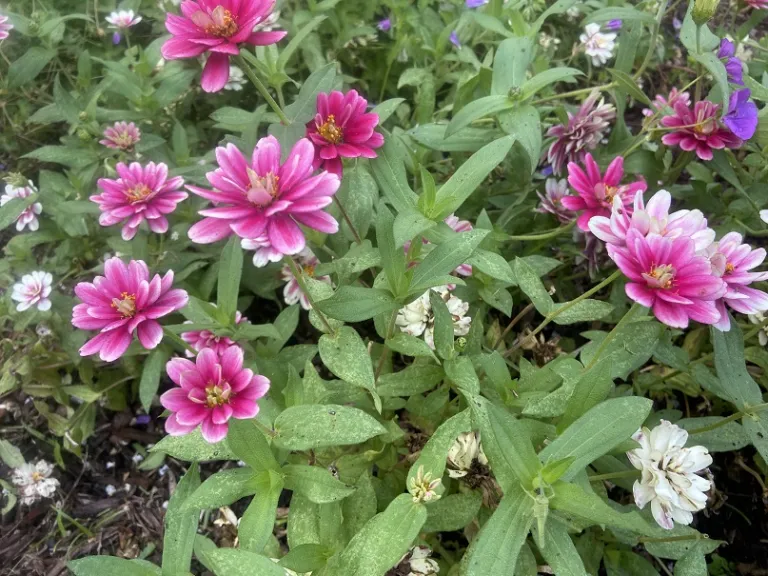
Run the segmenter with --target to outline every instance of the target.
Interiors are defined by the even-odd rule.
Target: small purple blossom
[[[149,415],[144,414],[142,415],[137,415],[136,418],[136,425],[140,425],[143,426],[148,425],[151,421],[151,416]]]
[[[750,99],[751,93],[749,89],[742,89],[732,93],[730,97],[728,113],[723,116],[722,121],[729,130],[735,135],[743,140],[748,140],[753,136],[756,130],[758,122],[758,111],[756,105]]]
[[[450,41],[455,47],[460,48],[462,46],[457,33],[455,29],[451,34],[449,38]]]
[[[682,27],[682,21],[678,18],[673,16],[672,23],[674,30],[679,31]]]
[[[377,27],[380,31],[387,32],[391,30],[392,26],[391,20],[390,18],[386,18],[382,20],[377,24]]]
[[[735,57],[735,46],[733,42],[726,38],[722,38],[717,54],[717,57],[722,60],[725,60],[724,64],[726,69],[729,81],[736,84],[744,86],[743,77],[743,70],[741,62],[738,58]]]
[[[611,31],[617,31],[621,29],[623,24],[621,19],[616,19],[612,20],[611,20],[606,24],[605,29]]]
[[[466,0],[464,5],[468,8],[472,9],[480,7],[486,4],[487,4],[488,0]]]
[[[121,32],[115,31],[112,37],[112,41],[114,45],[118,45],[121,41],[122,35],[121,37]]]

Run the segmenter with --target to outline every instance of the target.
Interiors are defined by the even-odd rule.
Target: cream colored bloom
[[[432,480],[432,473],[424,473],[424,467],[420,466],[415,477],[411,477],[408,488],[414,502],[427,502],[434,501],[440,498],[440,495],[436,493],[436,488],[442,483],[440,478]]]
[[[595,23],[590,23],[585,26],[585,33],[580,35],[580,40],[583,46],[585,54],[590,57],[594,66],[601,66],[606,64],[609,59],[613,56],[617,34],[613,33],[604,33],[600,31],[600,25]]]
[[[644,427],[632,436],[641,446],[627,453],[628,458],[635,468],[642,471],[641,480],[634,482],[634,496],[637,506],[642,509],[649,503],[655,520],[662,528],[673,529],[675,522],[685,525],[691,524],[694,512],[701,511],[706,507],[707,499],[706,493],[711,487],[711,482],[697,474],[708,467],[714,461],[704,446],[684,447],[688,437],[687,431],[663,419],[652,431]]]
[[[26,463],[18,468],[14,469],[11,479],[13,484],[19,488],[19,495],[21,503],[26,505],[30,505],[42,498],[49,498],[53,496],[59,485],[59,481],[55,478],[50,477],[54,469],[53,465],[43,460],[39,460],[36,464]]]
[[[748,315],[750,322],[757,325],[761,324],[766,320],[766,316],[759,312],[755,314]],[[766,332],[766,328],[762,328],[758,333],[758,337],[760,345],[765,347],[768,342],[768,333]]]
[[[422,296],[399,311],[396,320],[396,324],[401,331],[416,337],[423,335],[425,342],[434,350],[434,316],[429,297],[430,291],[426,291]],[[469,308],[469,304],[454,296],[446,285],[430,289],[440,294],[452,317],[454,329],[454,336],[464,336],[468,333],[471,326],[471,318],[466,315]]]
[[[448,473],[451,478],[461,478],[467,475],[474,461],[478,461],[482,465],[486,466],[488,462],[487,458],[483,450],[479,432],[461,433],[457,438],[449,451],[447,458],[448,468]]]

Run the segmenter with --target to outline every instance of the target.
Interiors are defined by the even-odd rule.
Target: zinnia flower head
[[[583,231],[589,231],[589,221],[596,216],[610,216],[615,198],[619,198],[625,207],[630,208],[637,193],[643,193],[646,189],[646,184],[644,180],[639,180],[629,184],[622,185],[621,181],[624,175],[623,162],[623,157],[619,156],[614,159],[608,167],[603,176],[598,166],[590,154],[586,154],[585,162],[586,172],[574,162],[568,163],[568,183],[577,191],[578,196],[564,196],[561,201],[564,207],[569,210],[582,212],[577,221],[578,227]]]
[[[53,465],[43,460],[39,460],[36,464],[26,463],[14,469],[11,478],[12,483],[18,487],[21,504],[26,505],[30,505],[43,498],[49,498],[53,496],[59,486],[59,481],[55,478],[50,477],[54,469]]]
[[[42,271],[36,271],[29,274],[23,275],[19,283],[14,284],[11,298],[18,302],[16,310],[21,312],[35,306],[41,311],[46,311],[51,309],[51,302],[49,298],[52,290],[52,274]]]
[[[752,8],[757,10],[761,10],[768,9],[768,0],[745,0],[745,3]]]
[[[401,331],[413,336],[422,336],[430,348],[434,349],[434,314],[432,310],[428,290],[427,292],[400,310],[396,318],[396,324]],[[465,336],[469,332],[471,324],[471,318],[467,316],[469,305],[452,294],[447,286],[442,286],[429,289],[438,293],[446,304],[453,320],[454,336]]]
[[[436,492],[436,488],[441,484],[441,478],[432,479],[432,472],[424,473],[424,467],[423,465],[418,468],[416,476],[411,477],[408,487],[409,492],[410,492],[415,503],[422,502],[428,502],[438,500],[441,496]]]
[[[599,92],[595,91],[584,101],[579,110],[575,115],[568,113],[569,119],[567,125],[555,125],[548,130],[547,135],[556,138],[550,147],[547,156],[555,174],[560,175],[568,162],[583,163],[587,152],[595,149],[603,138],[604,134],[617,115],[613,105],[605,103],[601,98],[598,104]]]
[[[99,221],[102,226],[111,226],[121,222],[125,222],[122,229],[122,238],[127,241],[135,237],[141,223],[146,220],[151,231],[157,233],[166,233],[170,225],[166,216],[174,211],[178,203],[189,196],[186,192],[179,190],[185,181],[180,177],[168,178],[168,167],[164,163],[156,164],[152,162],[143,167],[135,162],[128,165],[120,163],[115,167],[119,178],[115,180],[104,178],[97,180],[102,193],[90,197],[90,200],[98,204],[102,212]]]
[[[483,449],[480,434],[479,432],[462,433],[456,438],[447,455],[448,473],[451,478],[463,478],[468,474],[475,462],[483,466],[488,466],[488,461]]]
[[[693,520],[693,513],[702,510],[706,507],[707,497],[706,493],[711,487],[711,482],[697,474],[712,464],[713,460],[704,446],[685,447],[689,432],[663,419],[652,431],[644,427],[634,434],[632,438],[641,446],[627,453],[629,460],[636,469],[641,470],[641,479],[634,482],[634,496],[637,506],[642,509],[649,503],[655,520],[662,528],[672,530],[675,522],[688,526]]]
[[[758,111],[756,105],[750,99],[751,93],[749,89],[742,89],[731,93],[729,101],[729,108],[728,113],[723,116],[722,121],[725,126],[738,138],[742,140],[749,140],[754,134],[757,128],[758,120]]]
[[[293,274],[289,265],[285,264],[281,270],[281,278],[286,284],[283,290],[283,294],[285,303],[290,306],[299,302],[304,310],[311,310],[311,304],[306,294],[302,291],[297,279]],[[319,281],[331,284],[331,280],[329,276],[321,276],[315,277],[314,273],[315,267],[319,264],[319,260],[309,248],[305,247],[299,254],[294,257],[294,260],[303,271],[307,275],[314,278]]]
[[[252,370],[243,368],[244,353],[241,347],[234,345],[227,348],[221,356],[209,348],[201,350],[194,361],[175,357],[166,364],[167,374],[178,387],[165,392],[160,398],[161,404],[171,412],[166,421],[165,428],[169,435],[176,436],[185,435],[200,426],[203,438],[210,443],[219,442],[227,436],[229,418],[248,419],[255,417],[259,411],[257,400],[266,395],[271,383],[266,377],[254,374]]]
[[[278,262],[283,259],[283,253],[278,250],[273,248],[266,233],[264,233],[258,237],[251,239],[241,239],[241,247],[245,250],[254,250],[253,263],[255,267],[260,268],[265,266],[270,262]]]
[[[667,98],[662,95],[657,95],[651,104],[651,108],[645,108],[642,110],[643,116],[650,117],[664,110],[668,107],[672,108],[677,101],[681,101],[688,105],[690,104],[690,94],[686,91],[679,91],[673,86]]]
[[[100,144],[113,149],[128,150],[132,150],[135,145],[140,141],[141,133],[138,127],[132,122],[128,123],[124,122],[117,122],[112,126],[107,128],[104,132],[104,139],[100,140]]]
[[[662,137],[662,142],[668,146],[679,145],[683,151],[695,151],[698,157],[703,160],[711,160],[713,156],[713,150],[726,148],[735,149],[742,145],[742,140],[728,129],[719,124],[718,117],[719,106],[709,101],[700,101],[695,104],[693,109],[687,104],[679,99],[672,107],[675,113],[662,117],[661,126],[673,129]]]
[[[213,202],[216,207],[200,211],[205,218],[189,229],[189,237],[195,242],[205,244],[216,242],[234,233],[243,239],[257,239],[266,235],[272,249],[288,255],[298,254],[305,246],[306,242],[299,223],[324,233],[334,234],[338,231],[338,222],[322,209],[330,204],[341,183],[338,176],[325,171],[313,176],[314,147],[308,139],[301,139],[294,146],[285,162],[281,163],[281,146],[275,137],[269,136],[259,140],[249,163],[233,144],[217,148],[216,152],[219,168],[206,175],[215,191],[190,186],[186,187],[192,192]]]
[[[121,40],[121,33],[131,27],[136,25],[142,21],[142,17],[135,15],[134,10],[121,10],[119,11],[114,11],[104,19],[109,23],[109,28],[115,29],[113,36],[113,42],[116,46]]]
[[[33,232],[39,230],[39,222],[37,217],[42,211],[42,205],[38,201],[23,210],[16,220],[16,230],[21,231],[26,227]],[[0,206],[3,206],[14,199],[22,199],[38,192],[31,180],[26,186],[18,186],[9,183],[5,187],[5,193],[0,198]]]
[[[539,213],[545,214],[549,213],[555,215],[560,222],[565,223],[572,221],[574,217],[573,213],[564,206],[562,202],[563,197],[569,196],[568,181],[565,179],[548,178],[545,183],[545,194],[537,193],[540,200],[539,206],[534,210]]]
[[[726,332],[730,329],[730,321],[725,305],[738,312],[745,314],[756,314],[768,310],[768,294],[760,290],[748,287],[751,283],[768,280],[768,272],[752,272],[751,270],[762,264],[766,257],[766,250],[762,248],[754,249],[743,241],[741,234],[733,232],[727,234],[718,242],[709,247],[708,252],[713,274],[723,280],[727,287],[727,291],[717,303],[721,316],[720,321],[714,326]]]
[[[221,357],[226,350],[236,342],[225,336],[219,336],[208,330],[195,330],[192,331],[180,333],[180,337],[194,349],[198,352],[206,348],[212,349]],[[240,311],[236,311],[235,318],[235,323],[238,324],[248,319],[242,315]],[[192,352],[188,351],[185,353],[189,357],[193,356]],[[191,320],[184,323],[191,323]]]
[[[374,131],[379,121],[378,114],[366,112],[368,104],[367,100],[359,95],[357,91],[351,90],[345,94],[339,91],[328,93],[319,93],[317,97],[317,112],[315,118],[307,124],[307,136],[316,147],[315,168],[322,167],[329,172],[342,176],[342,158],[377,158],[375,150],[384,144],[384,139],[381,134]]]
[[[672,238],[651,234],[646,237],[631,227],[626,236],[626,246],[620,247],[608,244],[609,255],[629,280],[624,289],[628,297],[644,306],[652,309],[657,319],[667,325],[676,328],[687,328],[690,319],[706,324],[716,324],[721,318],[715,302],[726,294],[727,286],[721,279],[713,275],[708,258],[696,254],[694,241],[687,237]]]
[[[608,244],[624,246],[628,230],[632,228],[644,236],[651,234],[672,238],[689,237],[694,241],[697,253],[704,250],[714,242],[715,232],[708,227],[707,220],[700,210],[680,210],[670,214],[671,196],[666,190],[659,190],[645,206],[642,194],[636,194],[632,212],[628,211],[620,201],[615,199],[610,218],[598,216],[591,219],[589,223],[590,232]]]
[[[424,546],[417,546],[412,548],[403,556],[395,567],[389,572],[398,575],[402,574],[406,576],[435,576],[440,572],[439,564],[431,558],[432,550]]]
[[[185,0],[181,6],[182,15],[167,14],[166,27],[172,36],[162,47],[162,55],[167,60],[189,58],[196,58],[205,53],[209,53],[201,79],[201,86],[205,92],[217,92],[223,89],[229,78],[229,56],[240,54],[239,45],[243,43],[256,46],[262,46],[276,43],[286,35],[286,31],[269,31],[257,30],[258,26],[268,20],[275,4],[275,0]]]
[[[613,56],[613,52],[615,48],[615,41],[617,34],[612,32],[606,33],[601,32],[601,28],[599,24],[595,23],[590,23],[585,26],[584,33],[580,35],[580,41],[583,46],[585,54],[590,57],[594,66],[598,67],[606,64],[609,59]]]
[[[163,330],[157,319],[180,309],[187,305],[188,295],[184,290],[172,288],[174,274],[170,270],[162,278],[157,274],[150,280],[148,267],[143,261],[131,260],[128,265],[118,258],[114,257],[105,261],[104,276],[96,276],[92,283],[82,282],[75,287],[75,294],[84,302],[74,307],[72,322],[75,327],[85,330],[100,330],[99,334],[86,343],[80,350],[81,357],[98,353],[102,361],[111,362],[122,356],[131,344],[135,332],[143,348],[153,349],[162,341]]]
[[[0,40],[3,40],[9,36],[9,32],[13,29],[13,25],[8,22],[9,18],[3,15],[0,15]]]
[[[740,60],[735,55],[735,44],[727,38],[722,38],[718,49],[717,56],[720,60],[725,60],[725,66],[729,81],[739,85],[743,85],[743,68]]]

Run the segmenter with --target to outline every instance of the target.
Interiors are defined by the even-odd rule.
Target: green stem
[[[164,327],[163,331],[166,337],[167,337],[175,343],[191,353],[196,356],[198,351],[182,339],[176,334]]]
[[[337,195],[333,195],[333,199],[339,208],[344,219],[351,231],[355,240],[358,244],[362,244],[362,240],[343,205]]]
[[[706,534],[693,534],[691,535],[670,537],[660,538],[656,538],[642,537],[638,539],[639,543],[653,543],[676,542],[692,540],[708,540],[709,536]]]
[[[640,471],[632,469],[634,470],[628,470],[617,472],[595,475],[589,475],[588,478],[590,482],[598,482],[606,480],[618,479],[625,478],[631,478],[636,477],[640,475]]]
[[[749,416],[768,409],[768,403],[762,403],[750,407],[746,409],[733,414],[724,419],[710,425],[688,431],[688,435],[701,434],[699,433],[709,432],[725,425],[729,423],[740,419],[745,416]]]
[[[267,88],[248,63],[243,56],[238,54],[237,56],[234,56],[235,61],[247,76],[282,122],[286,126],[291,124],[291,122],[278,104],[270,94]]]
[[[556,237],[569,231],[575,226],[575,220],[564,226],[542,233],[530,235],[512,236],[508,236],[503,240],[508,241],[533,241],[544,240]]]
[[[310,293],[306,287],[303,274],[296,264],[296,263],[291,256],[285,255],[284,260],[288,265],[293,275],[296,279],[302,292],[306,297],[310,305],[326,328],[329,334],[333,334],[334,330],[327,319],[324,314],[317,309]]]
[[[389,324],[387,329],[385,341],[391,339],[393,336],[396,324],[396,320],[398,312],[397,310],[392,312]],[[384,361],[386,357],[386,350],[387,348],[385,344],[385,349],[381,351],[381,354],[377,366],[375,374],[375,382],[376,384],[383,368]]]
[[[614,327],[602,342],[591,360],[585,370],[591,369],[597,362],[602,354],[607,348],[609,344],[613,341],[622,327],[628,323],[631,318],[643,307],[638,303],[634,303],[630,309]]]
[[[93,538],[94,534],[87,528],[79,522],[67,514],[62,510],[54,506],[50,506],[50,508],[73,525],[85,535],[89,538]]]
[[[649,65],[654,53],[657,41],[659,29],[665,13],[666,2],[660,2],[659,7],[653,27],[650,43],[645,58],[637,72],[633,75],[633,79],[636,80],[641,77],[643,73]]]
[[[606,91],[617,86],[617,83],[611,83],[598,86],[585,88],[584,88],[550,96],[533,101],[532,104],[537,105],[551,101],[590,93],[594,91]]]

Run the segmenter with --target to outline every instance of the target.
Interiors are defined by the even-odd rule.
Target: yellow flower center
[[[652,278],[657,281],[659,287],[666,289],[669,289],[673,285],[675,269],[670,265],[663,265],[661,266],[653,267],[649,275]]]
[[[116,145],[122,149],[128,149],[133,146],[134,142],[133,136],[127,131],[123,131],[118,134],[113,140]]]
[[[125,318],[133,318],[136,311],[136,303],[135,305],[136,295],[123,292],[120,298],[113,298],[111,305],[114,308]]]
[[[44,476],[40,473],[36,471],[34,472],[33,472],[31,477],[32,477],[33,482],[37,483],[44,479]]]
[[[303,265],[303,270],[304,274],[310,277],[314,277],[315,266],[313,265],[305,265],[304,267]]]
[[[128,189],[126,193],[126,197],[131,204],[139,202],[144,200],[152,194],[152,190],[144,184],[138,184],[132,188]]]
[[[606,185],[604,186],[605,200],[608,203],[612,203],[614,197],[620,188],[612,186]]]
[[[215,385],[211,383],[206,388],[206,405],[210,408],[214,408],[228,403],[230,398],[231,390],[228,386]]]
[[[205,32],[216,37],[228,38],[234,35],[238,32],[238,26],[235,18],[230,11],[221,6],[217,6],[211,14],[211,20],[213,21],[205,26]]]
[[[715,129],[715,120],[712,118],[708,118],[698,122],[694,125],[693,129],[695,133],[700,134],[708,134],[712,133]]]
[[[335,116],[330,114],[322,125],[316,125],[319,134],[330,143],[337,144],[341,142],[343,137],[343,133],[342,128],[336,125]]]
[[[280,178],[271,172],[264,176],[259,176],[257,172],[250,168],[247,169],[250,187],[246,193],[247,199],[254,204],[261,207],[269,204],[277,197],[279,190],[278,186]]]
[[[735,270],[735,266],[732,263],[728,262],[725,267],[725,274],[729,274],[733,272]]]

